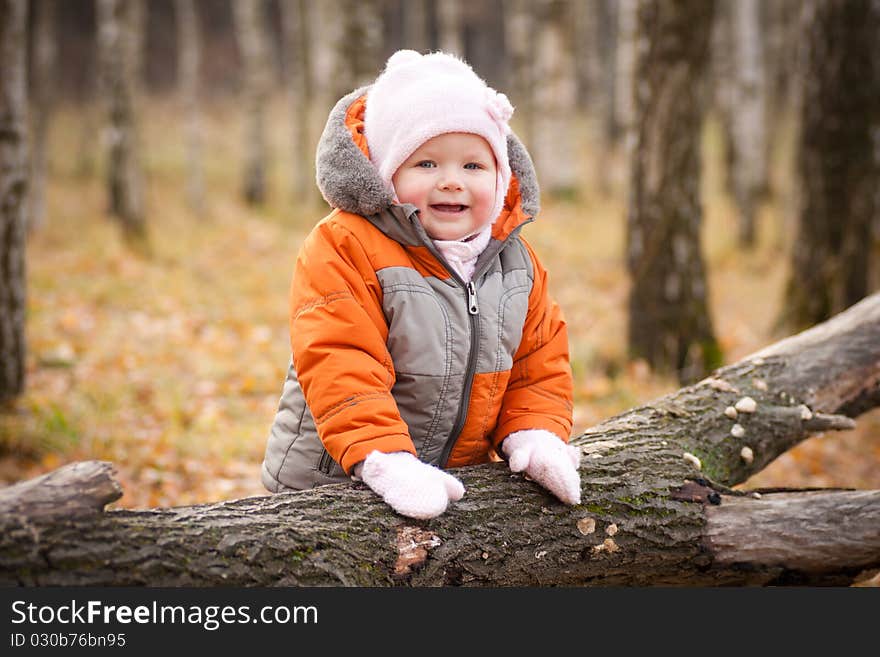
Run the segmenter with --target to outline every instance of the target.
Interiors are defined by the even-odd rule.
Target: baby
[[[488,87],[465,62],[451,55],[403,50],[392,55],[376,82],[341,99],[331,112],[317,150],[317,185],[334,210],[313,229],[299,250],[290,292],[290,332],[292,359],[262,465],[262,482],[271,491],[297,490],[352,479],[361,480],[399,514],[416,518],[435,518],[466,493],[461,481],[443,469],[504,459],[513,472],[524,472],[566,504],[580,503],[579,450],[566,444],[572,425],[572,381],[566,328],[559,306],[549,297],[546,271],[520,232],[538,213],[538,185],[529,155],[507,125],[514,110],[505,96]]]

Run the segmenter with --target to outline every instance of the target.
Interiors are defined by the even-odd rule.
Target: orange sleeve
[[[386,346],[387,327],[382,310],[382,291],[369,257],[361,243],[349,229],[334,222],[330,216],[314,229],[304,243],[297,259],[290,292],[290,335],[294,365],[308,405],[315,420],[318,433],[328,453],[347,473],[372,450],[416,452],[391,392],[395,379],[393,363]]]
[[[530,293],[528,311],[520,344],[514,356],[510,380],[503,398],[498,420],[492,439],[495,449],[512,432],[527,429],[546,429],[568,442],[573,422],[573,379],[570,363],[567,330],[561,309],[548,293],[548,274],[530,245],[523,240],[534,265],[534,282]]]

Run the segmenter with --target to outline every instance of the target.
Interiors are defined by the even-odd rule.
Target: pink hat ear
[[[419,61],[423,56],[415,50],[404,49],[396,52],[390,56],[386,63],[386,70],[391,70],[400,66]]]
[[[513,115],[514,109],[505,94],[497,92],[490,88],[486,88],[486,105],[488,113],[497,121],[502,124],[504,135],[509,134],[510,130],[507,123]]]

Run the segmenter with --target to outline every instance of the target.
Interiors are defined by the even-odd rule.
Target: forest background
[[[137,508],[201,503],[264,494],[258,472],[289,359],[286,300],[294,258],[307,231],[328,211],[313,183],[314,144],[336,98],[375,77],[388,54],[401,47],[459,52],[492,85],[507,93],[517,109],[512,125],[532,153],[542,188],[542,212],[525,234],[550,269],[552,290],[567,316],[575,384],[575,432],[680,387],[683,372],[657,368],[634,356],[628,343],[632,281],[626,262],[636,133],[633,94],[639,38],[634,0],[451,1],[155,0],[140,2],[30,0],[28,7],[29,136],[31,169],[27,238],[26,387],[0,411],[0,484],[14,483],[76,460],[101,459],[116,463],[124,494],[115,506]],[[813,1],[762,2],[714,2],[701,88],[699,200],[708,307],[722,363],[731,363],[795,331],[786,314],[795,253],[805,247],[801,238],[804,181],[797,177],[804,82],[803,47]],[[809,439],[743,485],[880,488],[880,412],[862,415],[855,430]],[[106,22],[120,4],[132,14],[115,14],[133,43],[118,60],[129,73],[127,106],[136,208],[120,221],[111,191],[118,163],[109,117],[118,112]],[[766,166],[744,203],[734,120],[759,80],[761,148]],[[868,289],[880,289],[880,220],[875,208]],[[746,75],[744,40],[757,45],[759,75]],[[743,243],[743,212],[754,216],[754,241]],[[751,7],[751,22],[741,16],[741,6]],[[689,3],[668,1],[669,12]]]

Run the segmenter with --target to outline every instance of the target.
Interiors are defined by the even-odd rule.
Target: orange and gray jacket
[[[290,292],[290,327],[292,359],[262,465],[262,482],[273,493],[348,480],[353,467],[372,451],[409,451],[425,462],[445,468],[487,462],[507,435],[521,429],[547,429],[567,441],[572,425],[572,383],[566,327],[559,308],[547,292],[547,273],[519,232],[538,212],[538,188],[531,160],[521,142],[511,133],[507,147],[513,175],[504,209],[493,225],[492,239],[478,260],[472,282],[462,281],[448,266],[421,226],[415,206],[395,204],[370,161],[363,129],[366,87],[341,99],[331,112],[317,152],[318,183],[326,200],[336,209],[312,230],[298,254]]]

